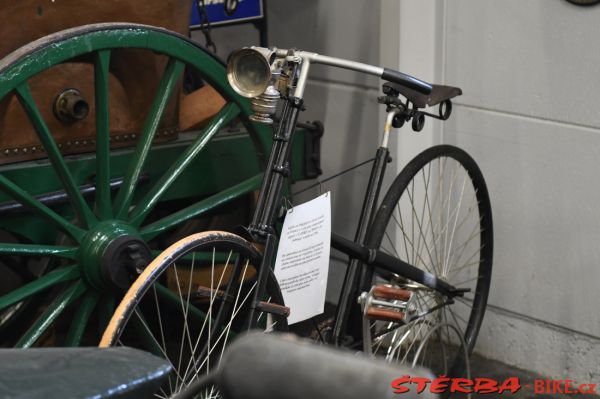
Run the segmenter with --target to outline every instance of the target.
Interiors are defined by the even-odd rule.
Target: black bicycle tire
[[[217,231],[207,231],[186,237],[171,246],[155,259],[156,265],[150,264],[146,270],[138,278],[141,282],[134,282],[113,316],[103,336],[100,347],[106,347],[120,344],[119,340],[127,326],[129,320],[155,282],[160,281],[161,276],[168,271],[171,265],[192,251],[204,248],[215,248],[219,250],[227,249],[235,252],[250,260],[249,264],[255,265],[255,270],[260,266],[262,255],[255,246],[241,237],[230,233]],[[266,292],[271,302],[284,306],[284,301],[276,279],[272,270],[270,270],[267,280]],[[283,332],[288,331],[287,317],[274,315],[276,322],[272,330]],[[243,318],[242,326],[246,325],[247,319]],[[183,391],[189,392],[189,388]]]
[[[130,289],[136,290],[132,294],[132,298],[125,302],[125,309],[121,310],[117,309],[108,327],[100,344],[101,347],[107,347],[115,344],[120,336],[124,327],[131,316],[135,307],[151,286],[171,263],[176,259],[184,256],[191,251],[211,241],[219,241],[244,248],[249,242],[236,235],[229,233],[213,231],[198,233],[183,239],[174,244],[162,253],[170,252],[170,256],[166,256],[155,269],[149,277],[145,278],[140,288],[134,288],[135,282]],[[282,305],[284,304],[283,298],[276,279],[271,269],[267,281],[267,290],[275,303]],[[248,255],[253,257],[258,261],[262,255],[257,250],[254,246],[248,247]],[[281,326],[278,325],[278,331],[287,331],[287,319],[281,317],[282,321]],[[198,237],[198,239],[192,239],[192,237]],[[189,242],[182,242],[187,239]],[[147,269],[151,268],[152,263]]]
[[[479,275],[484,271],[486,278],[479,280],[475,293],[474,303],[465,334],[465,339],[469,355],[472,351],[481,326],[487,305],[491,280],[493,255],[493,225],[489,193],[482,173],[479,167],[471,156],[463,150],[457,147],[449,145],[438,145],[426,149],[407,164],[397,176],[384,197],[373,220],[366,242],[370,248],[377,248],[381,245],[386,229],[396,205],[412,180],[422,168],[433,160],[440,157],[448,157],[454,159],[464,167],[471,179],[477,196],[482,229],[481,234],[481,242],[486,243],[482,247],[480,256]],[[373,268],[369,268],[361,283],[371,282],[373,277]]]

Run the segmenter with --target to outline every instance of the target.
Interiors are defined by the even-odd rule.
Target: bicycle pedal
[[[225,292],[221,290],[213,289],[203,286],[197,286],[195,290],[190,293],[190,298],[213,298],[221,300],[225,299]],[[230,299],[232,298],[227,298]]]
[[[267,313],[275,314],[275,315],[288,317],[290,314],[290,308],[285,306],[275,304],[270,302],[260,301],[256,306],[257,310]]]
[[[407,290],[386,285],[378,285],[373,287],[372,293],[373,297],[378,298],[390,300],[398,300],[406,302],[411,298],[412,292]]]
[[[401,311],[397,311],[378,307],[371,306],[366,311],[366,317],[372,320],[386,321],[397,322],[404,322],[405,317],[405,313]]]

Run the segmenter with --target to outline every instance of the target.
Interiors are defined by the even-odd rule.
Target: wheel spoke
[[[214,343],[213,347],[209,351],[204,361],[200,364],[199,369],[202,369],[207,362],[209,358],[213,351],[221,341],[225,335],[231,333],[230,328],[234,318],[236,317],[238,313],[246,302],[255,288],[256,286],[256,281],[252,286],[247,294],[246,294],[237,308],[233,309],[233,314],[228,324],[224,327]],[[237,334],[233,334],[234,336]]]
[[[141,235],[144,240],[149,240],[155,237],[159,234],[171,228],[175,227],[192,218],[202,214],[259,188],[262,180],[262,172],[250,178],[245,180],[238,184],[220,192],[170,215],[152,223],[142,228]]]
[[[166,343],[161,314],[158,297],[156,291],[156,287],[154,284],[152,287],[154,301],[156,306],[157,319],[158,321],[160,336],[161,339],[160,344],[161,342],[163,348],[166,348]]]
[[[175,283],[177,286],[177,293],[181,299],[179,303],[181,307],[181,312],[183,316],[183,323],[182,334],[178,359],[177,366],[178,372],[181,368],[181,361],[182,361],[185,338],[189,338],[190,347],[192,346],[187,319],[187,311],[186,306],[184,306],[183,298],[183,294],[180,283],[178,273],[177,267],[175,263],[173,263],[173,274],[175,278]],[[186,299],[185,303],[189,306],[189,299],[191,292],[189,289],[186,294]],[[191,288],[191,284],[192,276],[190,274],[189,284]],[[178,389],[177,383],[175,389]]]
[[[430,274],[436,274],[431,269],[427,263],[423,258],[420,253],[415,251],[416,246],[414,242],[414,236],[408,239],[408,233],[405,227],[403,222],[401,213],[399,213],[399,221],[392,215],[393,219],[400,230],[405,241],[405,247],[407,242],[410,244],[411,252],[409,253],[407,247],[407,252],[406,256],[408,261],[412,264],[418,267],[420,262],[426,269]],[[431,265],[434,267],[436,265]],[[409,254],[412,253],[412,256]]]
[[[97,291],[92,291],[85,294],[73,319],[65,342],[66,346],[79,346],[89,319],[99,299],[99,295]]]
[[[77,252],[77,247],[56,246],[31,244],[4,243],[0,243],[0,255],[17,256],[48,256],[65,258],[75,260]]]
[[[193,252],[192,255],[193,258],[191,264],[191,268],[189,274],[189,281],[188,285],[186,302],[185,319],[186,319],[185,324],[187,329],[187,317],[189,307],[191,294],[192,292],[192,283],[194,274],[195,258],[195,252]],[[188,340],[190,352],[190,357],[193,361],[195,355],[191,337],[189,333],[189,327],[187,330],[188,334]],[[196,373],[198,373],[195,362],[194,361],[194,366]],[[183,348],[183,342],[182,345]]]
[[[156,94],[154,98],[148,115],[144,123],[141,135],[140,140],[132,156],[123,184],[118,193],[115,203],[115,214],[117,218],[124,219],[129,211],[135,188],[142,169],[163,114],[168,104],[170,96],[174,89],[184,68],[184,64],[176,59],[170,58],[167,64]]]
[[[100,220],[106,220],[112,217],[111,191],[110,188],[110,147],[109,136],[110,132],[109,111],[109,66],[111,53],[110,50],[100,50],[95,55],[94,71],[95,75],[95,106],[96,128],[96,188],[95,207],[98,212]]]
[[[428,215],[429,226],[427,227],[426,232],[431,232],[434,257],[436,261],[439,259],[438,247],[435,238],[435,231],[433,223],[433,218],[434,216],[432,211],[431,202],[429,198],[429,194],[430,188],[429,189],[431,178],[431,163],[428,163],[428,169],[427,180],[425,181],[425,185],[424,189],[425,193],[425,202],[427,207]],[[434,196],[433,203],[435,205],[436,198]]]
[[[20,339],[15,346],[21,348],[27,348],[32,346],[37,340],[71,303],[84,293],[88,288],[83,281],[79,281],[67,289],[66,289],[59,295],[55,299],[38,318],[28,330]]]
[[[446,244],[441,241],[447,241],[447,237],[448,229],[450,224],[449,221],[444,222],[442,221],[443,211],[439,213],[441,215],[438,221],[439,222],[434,228],[436,231],[438,226],[440,227],[439,231],[431,238],[438,237],[433,240],[433,246],[438,242],[442,248],[441,249],[440,259],[438,259],[436,264],[441,265],[445,259],[448,248],[447,249]],[[450,211],[447,218],[448,220],[452,219],[459,210],[457,207],[454,207],[451,213]],[[470,215],[466,215],[457,226],[457,229],[462,227],[463,223],[468,220]],[[445,208],[445,202],[442,202],[442,208]]]
[[[465,319],[460,316],[450,307],[448,307],[448,309],[451,315],[454,320],[457,327],[460,331],[464,330],[460,328],[461,323],[458,322],[459,319],[463,322],[466,327],[468,324],[468,323]]]
[[[219,364],[222,359],[224,353],[231,328],[233,321],[234,317],[233,313],[237,307],[238,302],[242,288],[249,262],[248,259],[245,264],[243,274],[242,274],[238,290],[233,306],[233,310],[232,315],[228,324],[226,328],[225,339],[224,344],[223,342],[221,353],[219,359]],[[231,277],[237,277],[234,272]]]
[[[423,261],[425,266],[431,271],[430,269],[422,258],[421,254],[423,246],[426,250],[427,254],[433,268],[435,268],[435,263],[431,252],[427,243],[427,238],[426,233],[423,232],[423,224],[422,222],[423,216],[419,217],[415,208],[414,197],[414,192],[411,194],[411,191],[407,192],[412,211],[412,223],[413,233],[412,240],[415,240],[414,233],[414,226],[416,222],[419,234],[416,248],[416,252],[419,257]]]
[[[41,216],[57,225],[63,231],[68,234],[78,242],[81,242],[85,232],[81,229],[71,223],[26,192],[2,175],[0,175],[0,189],[15,200],[36,213]]]
[[[423,237],[422,244],[419,248],[421,251],[424,245],[428,252],[430,252],[429,248],[427,245],[427,239],[428,235],[427,233],[428,227],[425,222],[425,213],[427,200],[426,199],[427,194],[426,191],[423,194],[422,205],[420,215],[417,219],[419,226],[421,236]],[[427,186],[425,178],[425,173],[423,168],[420,174],[422,178],[425,188]],[[425,226],[425,231],[423,231],[423,226]],[[432,258],[431,254],[429,254],[429,258]]]
[[[174,293],[166,287],[159,283],[155,283],[153,287],[156,287],[156,292],[160,298],[167,300],[173,306],[178,308],[181,307],[181,297]],[[188,309],[189,313],[201,320],[205,319],[206,314],[195,306],[191,304]]]
[[[422,331],[426,324],[428,324],[427,320],[423,320],[419,323],[415,324],[420,324],[418,327],[412,326],[418,329],[415,334],[414,330],[411,329],[407,332],[411,335],[413,335],[413,339],[408,346],[405,351],[405,352],[404,356],[400,362],[401,363],[406,363],[408,356],[409,355],[411,350],[417,341],[421,336]]]
[[[461,271],[467,268],[471,268],[477,266],[479,266],[481,262],[480,259],[479,259],[466,263],[455,269],[454,268],[453,274],[448,276],[448,279],[452,279],[455,276]],[[477,250],[477,255],[479,252],[479,250]]]
[[[239,113],[239,109],[235,103],[229,103],[222,108],[219,112],[203,130],[194,141],[178,158],[140,201],[131,214],[130,221],[134,226],[139,226],[156,204],[177,178],[198,155],[207,144],[220,130],[224,126],[236,117]]]
[[[195,354],[199,344],[203,336],[204,331],[207,325],[209,326],[208,331],[208,339],[209,343],[207,348],[204,348],[201,354],[208,352],[210,348],[211,325],[221,325],[218,322],[222,313],[223,307],[220,308],[217,315],[214,323],[212,322],[213,316],[213,307],[217,294],[217,290],[221,283],[231,256],[231,251],[220,276],[219,284],[215,290],[211,292],[208,307],[207,317],[205,319],[191,351],[192,355],[189,360],[184,373],[184,381],[187,380],[188,373],[190,370],[190,366],[193,364],[195,370],[199,370],[197,363]],[[214,247],[212,252],[211,273],[211,289],[214,289],[213,279],[214,267],[216,259],[216,252]],[[225,295],[227,296],[231,287],[231,282],[239,277],[235,272],[231,277]]]
[[[73,177],[68,168],[53,137],[40,112],[32,96],[27,83],[23,83],[15,88],[18,98],[23,108],[31,122],[47,154],[49,159],[69,197],[71,203],[81,223],[88,227],[92,227],[97,221],[89,206],[85,201],[78,188]]]
[[[98,308],[98,313],[99,333],[102,334],[112,317],[114,313],[116,305],[115,306],[116,299],[114,294],[108,293],[101,299]]]
[[[402,234],[402,238],[403,240],[406,257],[406,260],[408,260],[409,252],[407,242],[407,236],[404,231],[404,228],[402,220],[402,214],[400,208],[399,203],[397,203],[395,209],[397,209],[399,218],[397,219],[392,212],[391,216]],[[395,247],[392,243],[394,251],[396,251]],[[400,219],[400,221],[397,220]],[[390,241],[392,241],[391,238]]]
[[[464,356],[457,356],[451,347],[454,341],[450,330],[454,325],[462,327],[458,337],[468,339],[468,347],[472,347],[482,318],[472,310],[477,306],[486,306],[480,301],[487,296],[486,290],[489,286],[489,272],[482,272],[482,267],[492,267],[483,261],[483,249],[492,242],[477,243],[478,239],[485,241],[482,231],[492,228],[489,216],[489,199],[478,169],[471,159],[459,149],[450,147],[434,147],[418,155],[399,175],[382,204],[391,211],[373,221],[379,227],[374,229],[379,235],[374,237],[380,248],[388,248],[388,241],[397,257],[406,258],[414,265],[442,278],[457,287],[470,287],[472,297],[464,298],[456,297],[456,302],[450,301],[442,295],[411,283],[400,276],[399,280],[392,279],[387,282],[412,291],[411,304],[406,325],[386,331],[384,324],[375,323],[365,334],[368,340],[374,336],[370,351],[383,353],[389,361],[401,362],[410,361],[433,367],[440,367],[447,372],[458,364]],[[376,277],[373,284],[381,284],[382,276]],[[379,228],[384,223],[389,230]]]
[[[0,298],[0,310],[19,302],[48,288],[60,283],[78,278],[80,275],[77,265],[73,265],[50,272],[43,276],[1,297]]]
[[[482,276],[478,275],[477,277],[473,277],[459,282],[454,282],[453,285],[457,288],[464,288],[464,285],[471,282],[479,280],[485,278],[485,276]]]
[[[138,329],[139,333],[143,333],[145,343],[150,346],[150,351],[156,355],[163,356],[166,360],[170,362],[173,370],[177,376],[177,380],[182,380],[178,370],[175,367],[173,363],[169,357],[167,353],[167,349],[160,346],[160,344],[157,340],[144,317],[140,313],[137,308],[133,311],[135,316],[133,319],[138,325],[143,327],[143,329]]]
[[[445,220],[443,246],[442,245],[443,253],[443,257],[439,265],[440,268],[438,272],[440,274],[442,273],[443,263],[445,260],[449,251],[449,244],[448,240],[449,236],[449,229],[451,221],[454,216],[454,211],[451,215],[451,208],[453,189],[458,174],[456,165],[453,169],[452,177],[448,191],[448,196],[446,204],[446,211],[447,209]],[[458,212],[458,208],[455,208],[455,211]]]
[[[472,241],[476,239],[480,239],[482,231],[480,226],[477,222],[474,226],[469,236],[463,243],[459,245],[455,248],[455,252],[451,258],[449,264],[448,275],[452,275],[449,273],[453,266],[458,264],[462,259],[465,252],[472,242],[471,248],[474,245],[476,248],[474,253],[476,254],[480,253],[484,245],[478,245]],[[471,261],[473,254],[465,261],[467,262]]]
[[[448,320],[446,307],[442,309],[442,314],[444,319],[445,329],[447,338],[447,342],[450,344],[451,343],[451,339],[450,328],[449,326],[450,324]],[[444,363],[443,361],[444,367],[444,372],[447,376],[448,368],[448,366],[446,356],[444,356]]]
[[[96,328],[103,331],[123,293],[112,290],[85,291],[88,284],[78,259],[81,245],[88,246],[88,233],[104,225],[109,235],[111,227],[104,221],[135,221],[134,229],[141,231],[141,226],[152,223],[152,228],[144,231],[146,237],[154,237],[173,227],[259,188],[262,174],[252,177],[225,191],[217,193],[225,184],[216,184],[213,191],[199,190],[213,196],[197,204],[198,191],[179,186],[180,181],[206,153],[226,151],[227,143],[219,141],[213,149],[214,136],[228,123],[238,117],[247,129],[252,148],[263,147],[246,160],[249,168],[259,170],[270,139],[267,128],[248,123],[251,102],[236,95],[227,82],[223,65],[199,49],[172,35],[142,26],[105,26],[91,30],[75,30],[71,36],[52,35],[27,47],[27,54],[17,52],[5,63],[0,98],[14,97],[19,115],[26,119],[38,144],[24,151],[10,151],[9,156],[45,158],[30,168],[39,179],[47,176],[45,184],[29,183],[7,171],[4,178],[0,173],[0,192],[7,197],[4,207],[14,213],[26,211],[56,231],[59,237],[50,241],[23,225],[14,231],[27,235],[29,241],[43,245],[0,243],[0,257],[6,257],[10,267],[27,274],[21,286],[6,295],[0,294],[0,308],[8,315],[35,306],[36,312],[20,332],[30,328],[19,344],[25,346],[42,344],[57,335],[59,325],[67,327],[60,334],[62,343],[76,344],[88,341],[95,336]],[[86,123],[95,129],[90,141],[66,142],[56,135],[61,126],[48,107],[51,96],[43,101],[34,84],[48,69],[65,62],[88,60],[93,71],[94,96],[90,105],[93,121],[88,118]],[[173,111],[178,112],[178,98],[183,70],[186,66],[194,68],[220,95],[226,104],[205,128],[184,145],[167,145],[160,154],[154,154],[156,139]],[[133,93],[118,86],[119,102],[146,95],[148,105],[141,113],[124,105],[122,129],[117,130],[112,92],[117,58],[123,49],[135,49],[159,60],[161,65],[148,93]],[[149,286],[156,290],[154,300],[161,306],[165,337],[160,337],[154,318],[146,313],[147,300],[139,311],[157,338],[169,345],[173,344],[169,323],[174,302],[184,306],[183,313],[190,325],[186,327],[186,341],[193,341],[197,321],[214,322],[205,313],[204,290],[195,290],[186,282],[188,297],[182,286],[178,296],[175,287],[156,285],[153,279],[141,287],[145,297]],[[156,211],[176,187],[177,198],[190,200],[184,205],[196,204],[182,210],[179,202],[172,204],[179,212],[157,222]],[[137,139],[128,151],[111,152],[110,137],[116,130],[129,132],[112,140]],[[66,147],[83,151],[90,142],[94,151],[82,157],[67,155]],[[20,264],[19,259],[29,257],[44,268],[43,273]],[[160,170],[154,165],[156,157],[175,160]],[[254,257],[259,256],[253,247],[243,248]],[[130,335],[125,335],[120,340],[130,344]],[[48,301],[38,307],[38,297]],[[217,312],[220,295],[214,298]],[[70,116],[75,119],[81,115],[72,112]],[[152,180],[143,186],[147,175]],[[217,248],[216,261],[221,256]],[[126,121],[128,114],[134,121]],[[234,324],[231,334],[238,329]],[[182,362],[187,361],[185,351]]]
[[[246,324],[247,310],[257,286],[255,265],[259,263],[260,255],[248,242],[239,237],[226,233],[215,234],[201,233],[182,239],[165,251],[142,277],[132,287],[113,317],[113,321],[121,324],[111,327],[112,341],[122,345],[136,345],[142,348],[148,348],[168,360],[175,369],[169,384],[165,383],[163,388],[168,397],[179,392],[199,377],[218,366],[224,350]],[[277,294],[270,285],[268,297],[277,299]],[[278,327],[285,330],[285,321],[279,321]],[[267,326],[271,328],[276,324],[269,321]],[[207,255],[212,255],[211,259],[206,259]],[[202,259],[200,266],[197,259]],[[210,393],[208,388],[204,394]]]
[[[449,241],[447,255],[441,267],[442,267],[441,274],[445,276],[448,272],[449,266],[449,262],[452,252],[452,245],[454,241],[455,233],[457,228],[457,224],[459,216],[465,189],[468,175],[465,174],[462,185],[461,192],[456,208],[457,210],[454,217],[454,221]]]

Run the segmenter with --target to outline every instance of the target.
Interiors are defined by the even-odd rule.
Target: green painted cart
[[[271,144],[271,129],[249,122],[250,105],[228,86],[223,63],[186,38],[162,29],[134,24],[94,24],[59,32],[30,43],[0,60],[0,102],[15,98],[42,145],[36,149],[44,156],[40,159],[0,165],[0,345],[17,347],[95,345],[127,285],[152,258],[179,236],[213,226],[218,215],[223,217],[249,209],[261,179],[263,162]],[[95,132],[92,151],[76,154],[67,154],[37,104],[29,83],[49,68],[73,60],[89,64],[92,71]],[[112,60],[124,49],[135,49],[165,56],[165,67],[134,144],[116,149],[110,145],[109,73]],[[180,133],[176,140],[156,143],[161,118],[186,69],[191,69],[222,96],[226,103],[200,130]],[[313,134],[307,129],[298,132],[294,147],[294,180],[312,177],[319,169],[306,166],[318,161],[318,154],[312,154]]]

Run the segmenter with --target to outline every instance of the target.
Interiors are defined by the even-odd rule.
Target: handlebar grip
[[[216,379],[225,399],[262,399],[266,398],[289,399],[332,399],[399,398],[390,383],[403,375],[418,376],[433,379],[431,372],[420,369],[413,369],[406,366],[390,365],[384,362],[357,355],[353,352],[346,352],[321,346],[289,336],[273,334],[249,334],[234,341],[221,361]],[[412,391],[402,394],[403,399],[428,399],[438,397],[427,390],[420,394],[416,394],[416,384],[404,385]]]
[[[414,90],[420,93],[425,95],[429,95],[433,90],[433,86],[426,82],[416,78],[393,69],[388,68],[384,68],[381,77],[384,80],[399,84]]]

